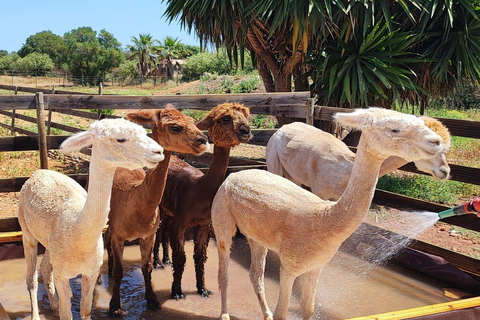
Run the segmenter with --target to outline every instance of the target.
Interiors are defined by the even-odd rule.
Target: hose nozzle
[[[470,214],[476,214],[480,212],[480,197],[479,197],[463,204],[447,210],[443,211],[438,214],[440,220],[441,219],[446,218],[448,217],[461,215]]]

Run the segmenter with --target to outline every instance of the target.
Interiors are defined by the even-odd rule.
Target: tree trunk
[[[273,78],[271,73],[263,59],[259,57],[257,57],[257,68],[262,79],[265,87],[266,92],[275,92],[275,87]]]
[[[305,68],[303,64],[297,64],[294,69],[294,81],[295,91],[299,92],[300,91],[307,91],[309,90],[309,86],[308,81],[306,78],[302,78],[302,76],[305,72]]]

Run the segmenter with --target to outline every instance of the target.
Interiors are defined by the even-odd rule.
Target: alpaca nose
[[[249,126],[247,125],[241,125],[239,129],[239,134],[246,135],[250,134],[251,131]]]
[[[196,140],[198,144],[207,144],[208,140],[206,136],[203,133],[202,135],[198,135]]]

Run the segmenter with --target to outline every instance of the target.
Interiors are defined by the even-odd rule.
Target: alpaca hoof
[[[154,260],[153,265],[154,268],[157,269],[164,269],[164,267],[162,263],[158,260]]]
[[[165,264],[171,264],[171,262],[169,258],[167,257],[168,258],[163,258],[162,262]]]
[[[229,314],[222,314],[220,319],[223,320],[230,320],[230,318]]]
[[[124,315],[123,309],[122,311],[120,307],[121,306],[118,306],[110,305],[109,311],[109,315],[112,317],[123,317]]]
[[[160,304],[157,300],[152,300],[154,301],[147,301],[147,308],[151,310],[157,310],[161,309],[161,305]]]
[[[185,297],[184,293],[183,292],[179,292],[177,293],[173,293],[171,294],[171,298],[176,300],[178,301],[180,299],[184,299]]]
[[[207,298],[208,298],[210,294],[211,294],[213,293],[209,290],[205,288],[201,288],[203,289],[198,289],[197,291],[202,297]]]

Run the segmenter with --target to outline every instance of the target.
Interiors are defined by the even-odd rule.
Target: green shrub
[[[199,53],[199,54],[189,57],[185,61],[183,65],[183,75],[182,79],[185,81],[190,81],[199,79],[204,73],[217,74],[231,74],[233,70],[227,57],[224,57],[223,55],[215,53]]]
[[[259,84],[259,78],[255,75],[248,75],[244,77],[243,77],[239,83],[239,84],[234,87],[232,91],[232,93],[249,93],[253,91],[258,88]]]
[[[388,174],[379,179],[376,188],[423,200],[450,205],[456,205],[461,198],[472,198],[477,196],[480,191],[480,186],[455,181],[445,180],[436,180],[428,176],[420,175],[416,175],[412,176],[408,175]]]

